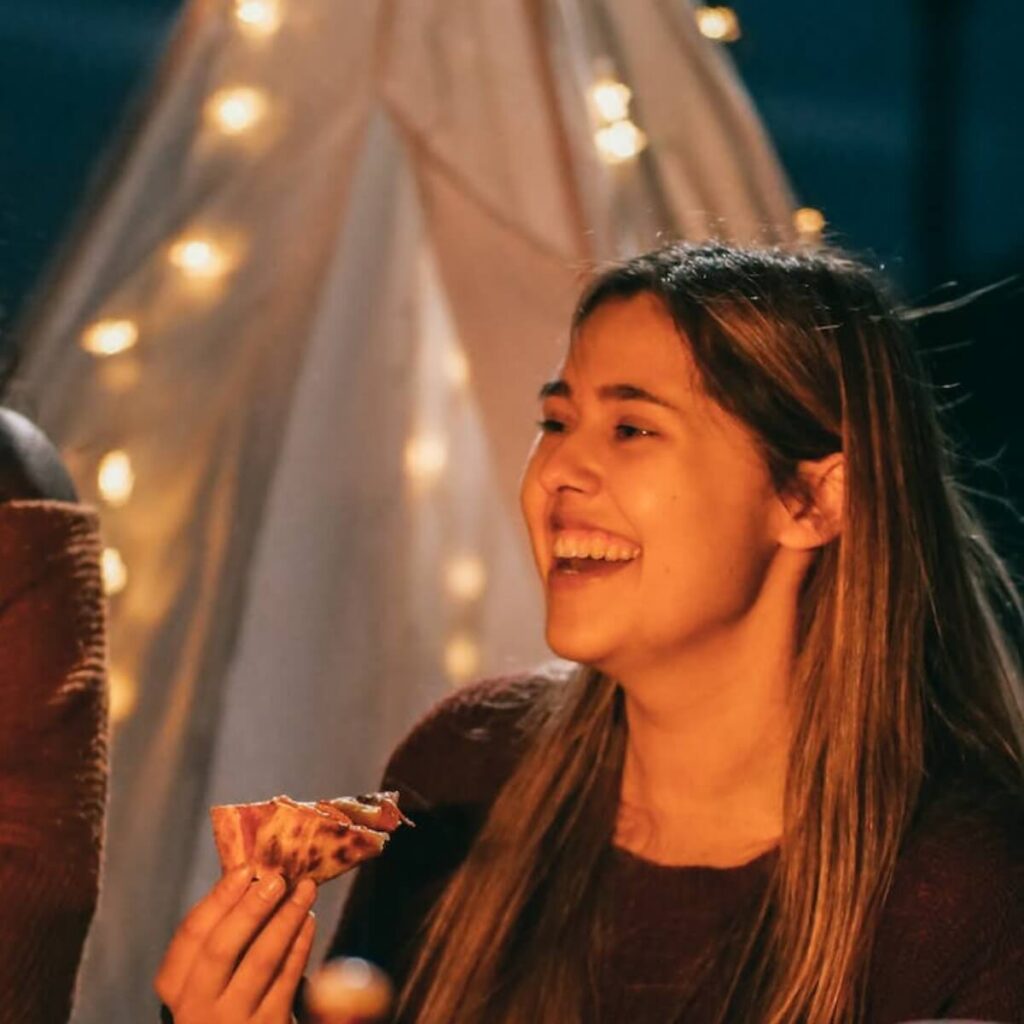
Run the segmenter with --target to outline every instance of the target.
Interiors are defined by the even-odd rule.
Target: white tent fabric
[[[218,873],[204,813],[208,804],[288,793],[304,798],[370,789],[396,739],[455,679],[525,667],[545,658],[539,601],[514,496],[533,428],[536,390],[558,360],[575,294],[588,267],[672,237],[788,240],[792,202],[784,177],[726,58],[698,34],[686,5],[655,0],[193,0],[133,140],[24,337],[25,357],[12,395],[58,441],[84,494],[102,507],[106,538],[125,558],[128,585],[111,602],[112,681],[121,696],[137,685],[137,703],[116,732],[103,890],[83,969],[75,1018],[80,1024],[153,1019],[152,975],[183,909]],[[639,158],[610,167],[596,153],[587,91],[599,66],[633,88],[632,115],[650,142]],[[225,134],[205,113],[216,89],[242,85],[265,90],[267,114],[249,130]],[[134,349],[101,360],[77,342],[91,322],[108,317],[133,319],[141,333]],[[99,460],[112,449],[127,451],[136,477],[129,501],[112,506],[96,489]],[[190,276],[173,263],[175,241],[203,236],[225,260],[207,277]],[[465,556],[487,572],[482,586],[470,573],[452,593],[450,560]],[[343,887],[338,886],[320,914],[323,949]]]

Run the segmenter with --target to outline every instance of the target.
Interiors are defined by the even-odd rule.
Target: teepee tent
[[[111,631],[111,681],[116,729],[102,896],[82,969],[75,1019],[81,1024],[152,1019],[152,977],[177,920],[218,874],[205,807],[288,792],[303,799],[373,788],[388,751],[426,705],[471,676],[516,670],[546,658],[539,599],[515,501],[518,474],[532,437],[536,390],[556,364],[579,283],[593,265],[673,237],[779,241],[791,235],[791,194],[727,58],[701,34],[683,0],[192,0],[140,119],[23,337],[24,357],[13,395],[59,443],[85,497],[103,509]],[[322,949],[344,886],[320,910]]]

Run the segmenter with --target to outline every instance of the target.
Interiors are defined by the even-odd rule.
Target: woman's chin
[[[554,625],[549,621],[546,631],[546,641],[548,646],[558,657],[600,669],[608,661],[614,649],[609,643],[608,637],[591,628],[579,626],[571,629]]]

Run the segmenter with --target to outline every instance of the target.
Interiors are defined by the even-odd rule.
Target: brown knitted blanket
[[[105,627],[97,514],[84,506],[50,501],[0,502],[0,1024],[57,1024],[68,1020],[82,947],[96,906],[107,782],[107,700],[105,670]]]

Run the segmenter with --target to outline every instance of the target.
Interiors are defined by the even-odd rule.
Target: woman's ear
[[[800,550],[805,550],[826,545],[841,532],[845,499],[845,459],[840,451],[815,461],[809,460],[798,463],[797,472],[804,485],[807,496],[806,500],[797,500],[794,496],[783,501],[787,518],[778,535],[778,541],[782,546]]]

